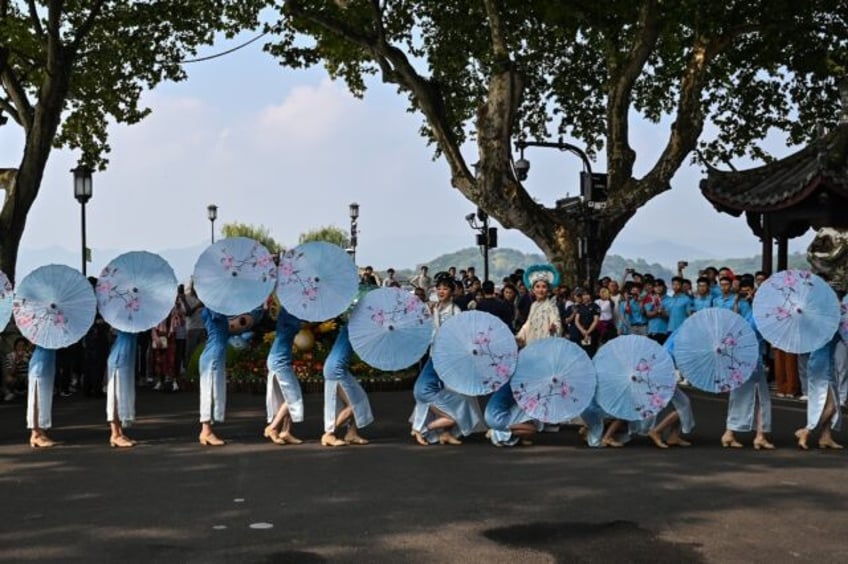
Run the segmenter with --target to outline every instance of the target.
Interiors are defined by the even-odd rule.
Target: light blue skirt
[[[759,363],[750,379],[740,387],[730,392],[729,396],[726,429],[736,432],[749,432],[757,429],[756,416],[757,406],[762,414],[762,422],[763,432],[771,432],[772,420],[771,397],[762,364]]]
[[[340,389],[350,402],[356,427],[362,428],[370,424],[374,419],[368,397],[365,391],[348,369],[349,362],[353,351],[350,343],[347,325],[343,325],[325,362],[324,371],[325,384],[324,389],[324,423],[325,432],[330,433],[335,431],[335,421],[338,414],[346,406],[339,393]]]

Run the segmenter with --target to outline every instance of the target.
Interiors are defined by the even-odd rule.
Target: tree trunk
[[[63,102],[67,95],[69,86],[69,66],[61,62],[54,67],[54,74],[45,81],[39,93],[39,101],[34,110],[31,128],[25,131],[26,141],[22,158],[15,178],[0,214],[0,268],[14,284],[16,265],[20,242],[25,229],[27,216],[38,194],[53,143],[61,121]]]

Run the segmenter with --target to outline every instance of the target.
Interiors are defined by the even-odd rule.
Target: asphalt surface
[[[132,450],[109,449],[103,399],[55,398],[53,438],[63,443],[50,450],[29,449],[22,402],[0,405],[0,560],[12,562],[494,562],[847,562],[848,452],[798,451],[791,432],[804,421],[803,405],[780,401],[774,412],[776,452],[753,451],[749,435],[744,450],[721,449],[725,401],[701,395],[693,399],[697,424],[691,449],[658,450],[642,438],[618,450],[584,448],[573,428],[542,435],[533,447],[495,449],[480,436],[468,439],[464,445],[419,447],[409,436],[406,421],[413,405],[410,391],[371,394],[376,421],[362,433],[373,440],[371,446],[320,447],[322,395],[306,394],[307,421],[295,427],[295,434],[310,441],[300,446],[276,446],[262,438],[264,396],[249,394],[230,394],[227,420],[218,430],[230,444],[217,450],[197,444],[196,393],[159,394],[142,389],[137,400],[139,419],[129,434],[142,442]]]

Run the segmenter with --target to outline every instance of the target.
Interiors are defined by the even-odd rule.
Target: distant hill
[[[504,249],[500,248],[490,251],[490,278],[499,281],[519,268],[525,268],[533,264],[547,262],[542,254],[526,253],[513,249]],[[634,260],[616,255],[608,255],[603,263],[601,275],[621,280],[626,268],[631,268],[640,273],[649,273],[668,282],[677,273],[658,263],[650,263],[640,258]],[[474,246],[454,252],[441,255],[423,264],[429,265],[431,275],[440,271],[445,271],[451,266],[455,266],[458,271],[473,265],[479,277],[483,272],[483,257],[479,249]],[[761,260],[760,255],[748,258],[708,259],[692,260],[683,273],[693,280],[698,276],[699,271],[709,266],[721,267],[728,266],[736,273],[753,273],[761,269]],[[805,254],[796,253],[789,256],[789,265],[793,268],[808,268]],[[398,269],[397,279],[404,280],[415,274],[420,264],[414,268]]]

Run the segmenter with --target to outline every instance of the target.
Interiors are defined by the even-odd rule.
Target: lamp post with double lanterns
[[[564,142],[560,139],[556,142],[530,141],[518,140],[515,147],[520,151],[520,158],[512,164],[516,178],[520,181],[526,180],[529,174],[530,162],[524,158],[524,150],[529,147],[552,148],[577,155],[582,161],[584,170],[580,172],[580,196],[562,198],[556,201],[556,208],[576,215],[582,220],[583,232],[578,239],[578,257],[585,261],[586,274],[587,278],[592,271],[592,256],[590,252],[590,245],[597,235],[597,221],[594,216],[595,212],[605,209],[608,196],[607,174],[593,172],[589,158],[585,151],[574,145]]]
[[[78,164],[76,168],[71,170],[74,180],[74,196],[81,206],[81,240],[82,256],[81,271],[83,275],[87,275],[87,261],[88,257],[86,241],[86,218],[85,207],[87,202],[91,199],[93,192],[92,169],[82,164]]]
[[[349,205],[350,229],[350,246],[348,251],[355,264],[356,260],[356,249],[358,241],[358,231],[359,203],[354,202]]]
[[[211,228],[211,243],[214,244],[215,240],[215,236],[214,223],[217,218],[217,213],[218,209],[217,205],[213,204],[208,204],[207,209],[208,219],[210,220]]]
[[[479,207],[476,213],[471,213],[465,216],[465,218],[471,228],[477,232],[476,239],[477,244],[482,250],[484,262],[483,281],[489,280],[489,250],[497,247],[497,227],[489,227],[489,215]]]

